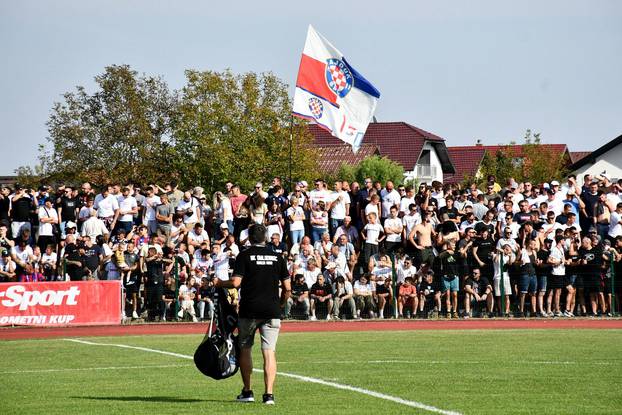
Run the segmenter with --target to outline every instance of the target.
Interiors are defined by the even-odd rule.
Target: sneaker
[[[198,323],[198,318],[197,320],[196,316],[192,316],[192,321],[196,323],[197,321]]]
[[[329,314],[327,314],[326,319],[327,321],[331,320],[331,315]]]
[[[273,394],[269,394],[265,393],[267,394],[263,394],[263,403],[267,405],[274,405],[275,403],[274,396]]]
[[[451,313],[447,312],[449,313],[446,313],[446,317],[447,319],[451,319]]]
[[[178,314],[177,314],[179,318],[183,318],[184,314],[184,312],[182,308],[181,310],[179,310]]]
[[[572,313],[568,312],[570,311],[565,310],[563,313],[563,316],[568,317],[568,318],[573,317]]]
[[[133,311],[132,316],[133,319],[138,319],[139,317],[136,311]]]
[[[315,315],[311,315],[313,316],[310,316],[309,320],[312,321],[316,321],[317,319]]]
[[[562,313],[558,311],[559,312],[555,312],[554,315],[556,317],[562,317],[563,315]]]
[[[459,318],[459,316],[457,312],[455,312],[452,314],[452,318],[457,319]]]
[[[237,396],[236,400],[239,402],[254,402],[254,395],[252,390],[247,391],[243,390],[242,390],[240,394]]]
[[[463,317],[465,320],[470,318],[469,314],[465,314]]]

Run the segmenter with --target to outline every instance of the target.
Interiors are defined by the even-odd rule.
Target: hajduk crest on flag
[[[372,119],[380,94],[378,90],[348,63],[342,53],[310,25],[308,31],[297,78],[294,98],[293,115],[313,121],[339,139],[351,145],[354,152],[358,151],[369,123]]]

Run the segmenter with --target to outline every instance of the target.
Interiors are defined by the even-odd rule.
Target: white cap
[[[67,223],[66,221],[65,227],[66,229],[71,228],[77,228],[77,227],[76,223],[72,221],[68,221]]]
[[[558,186],[561,184],[557,181],[555,180],[551,182],[550,185],[553,186]]]

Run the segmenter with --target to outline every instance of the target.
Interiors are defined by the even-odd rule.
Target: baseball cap
[[[65,227],[66,229],[73,228],[77,228],[77,227],[76,223],[72,221],[68,221],[67,223],[66,221]]]
[[[228,225],[226,223],[222,223],[220,226],[221,229],[228,229]]]
[[[326,265],[326,269],[333,269],[337,267],[336,263],[334,262],[330,262]]]
[[[554,180],[549,184],[552,186],[558,186],[561,184],[558,181]]]

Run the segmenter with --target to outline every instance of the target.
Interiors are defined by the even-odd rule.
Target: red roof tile
[[[497,151],[501,150],[503,151],[507,149],[511,152],[514,157],[522,157],[523,145],[519,144],[515,145],[492,145],[470,146],[457,146],[451,148],[460,149],[467,149],[475,147],[479,147],[484,149],[492,154],[496,154]],[[563,153],[568,152],[567,144],[540,144],[541,148],[556,153]]]
[[[481,146],[466,146],[464,147],[447,147],[451,159],[454,165],[456,172],[455,174],[444,175],[444,182],[451,183],[459,183],[463,181],[465,177],[474,177],[476,174],[484,157],[486,150]]]
[[[327,145],[317,146],[316,149],[318,153],[318,169],[324,173],[335,173],[338,171],[342,164],[355,165],[359,163],[365,158],[379,153],[377,147],[372,144],[362,144],[359,150],[356,154],[352,151],[351,146],[346,144],[337,144],[333,145]]]
[[[575,151],[577,152],[572,152],[568,153],[570,154],[571,163],[575,163],[587,156],[593,153],[590,151]]]
[[[431,133],[403,122],[377,122],[375,123],[370,123],[363,139],[363,144],[372,144],[376,146],[380,155],[387,157],[402,165],[406,171],[412,170],[418,161],[422,148],[426,141],[430,141],[443,143],[444,139]],[[339,144],[343,143],[328,132],[315,124],[309,124],[309,130],[315,138],[315,144],[319,146]]]

